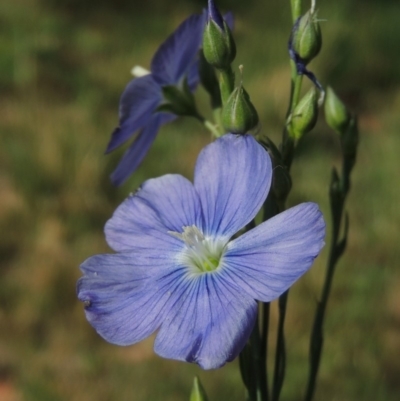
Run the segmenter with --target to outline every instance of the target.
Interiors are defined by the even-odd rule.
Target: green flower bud
[[[258,115],[256,110],[252,103],[248,94],[243,87],[241,83],[240,86],[234,89],[223,108],[222,115],[222,123],[226,131],[237,134],[244,134],[257,126],[258,122]]]
[[[186,79],[178,86],[172,85],[166,85],[162,87],[163,100],[161,104],[157,107],[156,111],[167,112],[172,113],[179,116],[198,116],[197,110],[194,97],[189,88]]]
[[[346,107],[343,103],[337,96],[331,87],[328,87],[326,92],[325,105],[324,109],[325,111],[325,116],[327,124],[333,129],[339,133],[345,132],[351,118],[350,114]]]
[[[189,401],[207,401],[208,399],[204,389],[200,381],[197,376],[194,379],[192,390]]]
[[[315,13],[310,10],[297,20],[293,28],[291,45],[293,49],[303,61],[307,64],[318,55],[322,45],[322,38],[319,24]]]
[[[318,115],[318,95],[317,91],[314,86],[307,93],[300,101],[295,108],[292,114],[291,119],[289,123],[288,129],[291,137],[295,139],[300,139],[303,135],[307,133],[313,129],[316,123]]]
[[[224,20],[222,30],[214,20],[209,19],[206,24],[203,36],[203,50],[205,58],[209,64],[218,69],[228,69],[236,56],[236,46],[230,29]]]

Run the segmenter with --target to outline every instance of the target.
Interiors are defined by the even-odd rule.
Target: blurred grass
[[[215,372],[202,372],[195,366],[160,359],[153,354],[151,340],[124,349],[106,343],[96,335],[85,319],[75,295],[75,283],[80,274],[77,266],[90,255],[108,251],[101,229],[121,200],[145,179],[173,171],[191,177],[197,153],[209,140],[209,135],[195,122],[183,119],[164,127],[144,163],[126,185],[116,190],[107,179],[122,153],[102,156],[110,134],[117,121],[118,100],[135,63],[148,67],[155,48],[189,13],[200,11],[203,1],[149,2],[54,0],[16,0],[0,4],[0,399],[44,401],[187,400],[193,375],[199,374],[212,400],[243,400],[243,390],[235,362]],[[348,250],[339,264],[326,323],[326,343],[316,400],[397,400],[400,389],[400,288],[398,230],[400,223],[398,167],[400,144],[400,55],[398,48],[400,9],[396,1],[344,0],[333,3],[319,1],[324,41],[323,51],[312,67],[323,83],[330,83],[360,116],[361,143],[348,206],[351,222]],[[225,1],[218,4],[237,13],[236,33],[238,48],[237,64],[245,64],[244,81],[259,111],[263,131],[278,141],[286,109],[289,75],[286,46],[290,23],[289,1]],[[323,278],[325,251],[308,274],[292,289],[287,328],[289,362],[283,400],[300,400],[306,378],[308,336],[314,308]],[[332,165],[340,163],[337,140],[322,121],[303,143],[293,168],[295,186],[289,203],[316,200],[329,218],[326,191]],[[206,105],[205,93],[199,93],[199,104]],[[277,319],[274,305],[273,322]]]

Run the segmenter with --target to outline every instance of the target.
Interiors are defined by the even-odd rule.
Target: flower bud
[[[322,45],[322,38],[319,24],[316,18],[316,14],[311,10],[310,10],[298,19],[295,24],[292,31],[292,37],[290,43],[293,49],[303,61],[307,64],[318,55]]]
[[[229,27],[223,19],[217,8],[215,6],[213,0],[209,0],[208,5],[208,17],[203,36],[203,50],[205,58],[209,64],[218,69],[228,69],[236,56],[236,46]]]
[[[222,111],[222,123],[226,131],[237,134],[244,134],[257,126],[258,122],[258,115],[256,110],[252,103],[248,94],[240,83],[240,86],[235,88],[229,97]]]
[[[313,86],[307,93],[300,101],[295,108],[292,114],[288,129],[290,134],[292,138],[296,139],[300,139],[303,135],[307,133],[313,129],[316,123],[318,115],[318,97],[317,90]]]
[[[339,133],[345,132],[351,118],[350,114],[346,107],[343,103],[337,96],[331,87],[328,86],[325,101],[325,106],[324,108],[325,112],[325,116],[327,124],[333,129]]]
[[[189,401],[207,401],[208,399],[204,389],[200,381],[197,376],[194,379],[192,390]]]

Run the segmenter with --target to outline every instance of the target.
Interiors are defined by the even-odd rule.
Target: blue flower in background
[[[146,181],[140,189],[121,204],[105,227],[107,242],[118,253],[93,256],[82,264],[83,277],[78,281],[78,298],[85,303],[86,317],[101,336],[111,343],[126,345],[137,343],[157,331],[154,351],[163,357],[196,363],[205,369],[217,368],[234,359],[244,347],[254,326],[257,313],[257,300],[268,302],[274,300],[291,286],[311,265],[324,244],[325,226],[321,212],[315,203],[303,203],[274,217],[235,239],[234,235],[254,218],[265,200],[270,187],[272,174],[271,161],[267,153],[252,136],[227,134],[208,146],[200,154],[195,168],[194,185],[183,176],[170,174]]]
[[[106,151],[108,153],[114,150],[133,136],[135,132],[139,130],[137,136],[124,155],[111,177],[112,182],[116,185],[122,184],[135,169],[139,166],[152,144],[161,125],[173,120],[176,116],[170,113],[156,112],[157,107],[162,103],[162,86],[177,85],[186,77],[189,88],[193,91],[196,87],[199,80],[197,64],[197,57],[201,44],[203,31],[206,17],[204,13],[200,15],[193,15],[184,21],[177,29],[158,49],[151,62],[151,72],[147,75],[132,80],[127,86],[121,97],[119,113],[120,117],[119,126],[114,130]]]

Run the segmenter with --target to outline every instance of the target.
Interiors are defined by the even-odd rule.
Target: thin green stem
[[[302,2],[301,0],[291,0],[291,8],[292,16],[293,24],[301,14],[301,10]]]
[[[320,301],[318,302],[315,314],[310,341],[309,360],[309,376],[304,401],[312,401],[315,392],[316,384],[320,363],[323,345],[323,328],[326,309],[331,289],[336,266],[339,259],[345,250],[347,238],[348,226],[348,220],[347,215],[344,221],[345,225],[344,229],[344,233],[340,239],[341,225],[343,218],[344,206],[350,187],[350,175],[355,163],[356,157],[358,134],[358,130],[356,124],[342,134],[342,173],[340,179],[337,174],[335,169],[332,178],[330,193],[330,197],[332,221],[332,235],[325,279]],[[352,139],[354,141],[350,150],[345,140]],[[351,137],[344,137],[344,135],[350,135]]]
[[[250,340],[252,355],[253,370],[253,374],[255,382],[255,398],[250,401],[268,401],[267,391],[267,387],[265,377],[265,370],[263,367],[265,364],[261,350],[262,344],[261,346],[259,327],[259,320],[257,316],[256,323],[251,335]]]
[[[223,133],[224,129],[223,128],[221,112],[222,112],[222,107],[218,107],[213,109],[213,115],[215,123],[221,133]]]
[[[219,82],[222,102],[223,106],[225,105],[230,95],[234,89],[235,77],[233,70],[230,67],[229,69],[223,70],[219,70]]]
[[[203,122],[204,125],[212,134],[214,136],[217,138],[223,135],[223,131],[222,133],[218,128],[219,127],[208,120],[204,119]]]
[[[286,362],[286,351],[284,331],[284,325],[286,314],[288,294],[290,293],[288,289],[284,294],[279,297],[278,305],[279,307],[279,315],[278,328],[276,348],[276,353],[274,371],[272,394],[272,401],[278,401],[279,399],[285,376]]]
[[[192,116],[197,119],[200,122],[210,131],[213,136],[217,138],[223,135],[224,132],[221,131],[219,125],[212,122],[206,119],[199,113],[198,113],[195,115]]]
[[[336,265],[336,264],[340,256],[338,249],[338,241],[340,229],[340,219],[339,223],[335,223],[335,219],[333,219],[332,236],[328,261],[325,279],[322,291],[321,300],[318,302],[315,314],[311,337],[310,340],[310,369],[305,398],[304,401],[311,401],[313,397],[315,390],[316,381],[319,369],[323,342],[323,326],[326,308],[329,297]],[[343,202],[340,206],[340,211],[338,211],[341,218],[345,199],[343,197]]]
[[[279,401],[281,390],[285,379],[286,357],[286,352],[284,328],[289,290],[280,297],[278,302],[279,310],[279,316],[275,359],[272,392],[272,401]],[[291,86],[289,104],[287,114],[287,121],[289,120],[300,98],[303,77],[297,73],[297,68],[295,63],[291,59]],[[295,149],[295,142],[289,134],[286,124],[283,132],[281,150],[283,162],[289,172],[293,160]],[[291,0],[292,14],[293,23],[301,15],[301,0]],[[284,210],[285,206],[283,202],[277,206],[280,212]]]

